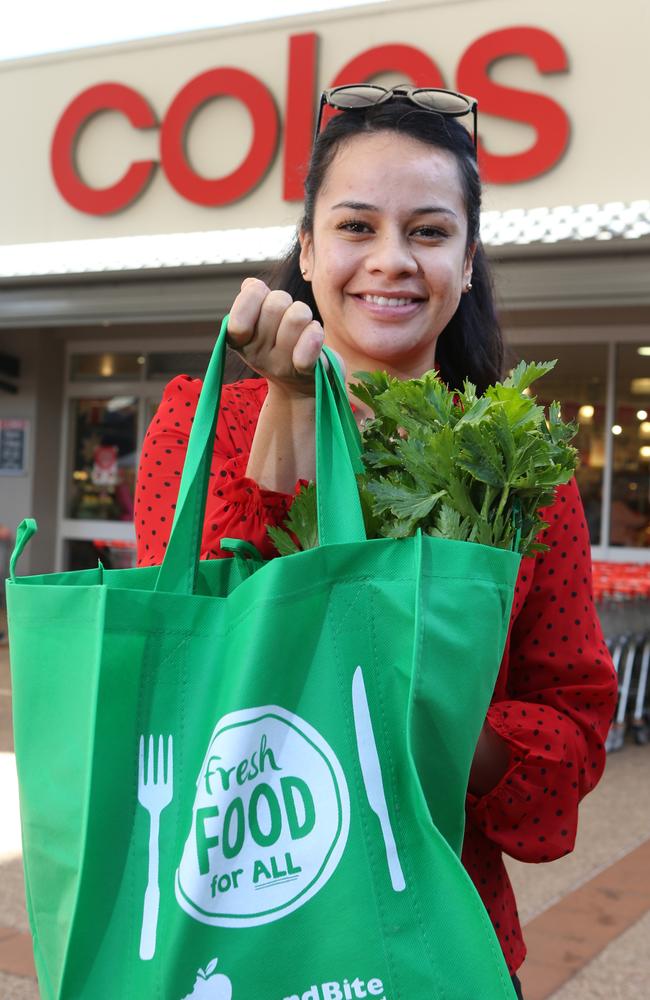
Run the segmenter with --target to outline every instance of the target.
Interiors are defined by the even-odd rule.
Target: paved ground
[[[650,995],[650,794],[650,746],[639,747],[630,742],[619,752],[611,756],[601,785],[583,802],[579,837],[574,854],[560,861],[540,866],[507,862],[516,892],[529,946],[529,957],[521,971],[525,1000],[639,1000]],[[24,900],[20,852],[16,779],[10,723],[10,684],[7,651],[0,640],[0,914],[0,1000],[38,1000]]]

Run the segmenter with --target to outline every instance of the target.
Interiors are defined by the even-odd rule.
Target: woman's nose
[[[408,241],[401,234],[393,233],[387,233],[374,241],[366,260],[366,267],[371,272],[380,271],[389,275],[412,274],[418,272],[418,264],[413,254]]]

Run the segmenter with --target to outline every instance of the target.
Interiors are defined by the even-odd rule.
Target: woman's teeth
[[[396,307],[409,305],[416,300],[409,298],[403,298],[389,297],[374,295],[363,295],[362,297],[364,301],[382,306]]]

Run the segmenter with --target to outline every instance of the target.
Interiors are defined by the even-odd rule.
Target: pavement
[[[640,746],[629,740],[621,750],[609,756],[604,778],[594,792],[582,802],[579,832],[574,852],[562,860],[542,865],[524,864],[508,859],[507,865],[516,893],[530,955],[520,971],[525,1000],[639,1000],[650,995],[650,757],[650,745]],[[19,828],[18,796],[11,726],[11,695],[7,644],[0,641],[0,1000],[38,1000],[29,929],[25,908]],[[0,636],[4,626],[0,615]]]

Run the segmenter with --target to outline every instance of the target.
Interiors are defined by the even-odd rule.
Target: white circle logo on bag
[[[176,897],[181,907],[196,920],[216,926],[254,926],[277,920],[303,905],[321,889],[337,867],[346,844],[350,818],[349,796],[343,771],[331,747],[313,727],[296,715],[274,705],[230,713],[220,720],[213,733],[197,781],[191,827],[176,874]]]

